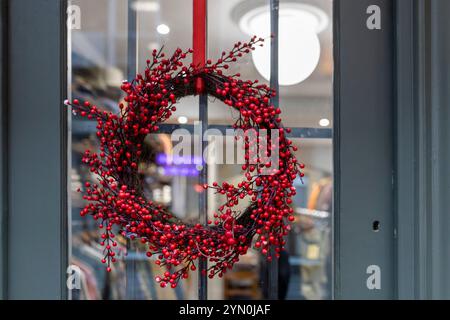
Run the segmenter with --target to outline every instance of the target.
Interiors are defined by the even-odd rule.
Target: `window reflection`
[[[154,276],[162,271],[145,254],[139,243],[132,243],[119,235],[119,262],[109,274],[101,263],[102,255],[97,226],[93,220],[78,216],[84,202],[76,190],[84,183],[96,179],[81,162],[81,154],[86,149],[96,151],[98,146],[95,134],[95,123],[72,116],[72,139],[70,180],[71,184],[71,263],[79,267],[83,275],[81,290],[70,290],[69,296],[73,299],[197,299],[197,281],[195,272],[175,290],[160,288],[154,281]],[[306,165],[305,178],[296,182],[298,193],[293,204],[297,214],[287,241],[286,250],[279,261],[280,281],[280,299],[331,299],[331,269],[332,191],[333,179],[331,134],[325,139],[294,139],[294,143],[300,147],[297,156]],[[79,5],[82,14],[81,29],[71,31],[71,90],[73,98],[90,101],[107,111],[118,111],[117,105],[123,97],[119,88],[127,72],[127,20],[128,0],[72,0],[71,4]],[[198,218],[198,194],[203,191],[197,182],[198,169],[194,166],[173,165],[166,160],[174,146],[168,134],[150,135],[147,140],[148,162],[140,164],[141,173],[145,178],[145,193],[147,197],[167,206],[179,217],[189,222]],[[283,112],[282,117],[286,126],[301,128],[332,128],[332,39],[331,22],[327,27],[318,34],[321,49],[319,62],[310,76],[303,82],[290,86],[280,86],[280,104]],[[151,49],[162,47],[169,53],[178,47],[187,48],[191,46],[192,28],[192,2],[184,0],[139,0],[134,7],[138,9],[138,59],[141,69]],[[224,278],[208,280],[208,291],[210,299],[258,299],[267,297],[265,271],[267,266],[257,251],[251,250]],[[216,1],[209,1],[208,14],[209,56],[213,59],[236,42],[248,38],[234,15],[236,6],[245,2],[251,10],[268,1]],[[169,123],[193,124],[199,118],[197,97],[182,99]],[[208,181],[237,181],[242,179],[240,165],[212,164],[208,168]],[[237,114],[219,102],[209,98],[209,124],[230,125]],[[256,68],[252,57],[248,56],[232,67],[233,71],[240,72],[243,78],[265,80]],[[302,2],[318,7],[331,19],[331,0],[311,0]],[[210,214],[221,202],[212,192],[207,199]]]

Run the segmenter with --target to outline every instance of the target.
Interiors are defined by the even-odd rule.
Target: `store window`
[[[278,289],[280,299],[330,299],[332,282],[333,152],[332,130],[333,122],[332,0],[308,0],[303,2],[281,1],[279,9],[279,61],[279,95],[284,125],[293,128],[292,137],[299,150],[297,156],[306,166],[304,179],[295,183],[297,194],[292,205],[297,215],[287,240],[286,250],[278,262]],[[164,52],[171,53],[177,48],[192,48],[192,0],[70,0],[69,7],[79,20],[69,31],[69,90],[72,98],[91,101],[105,110],[118,112],[118,105],[124,97],[120,89],[123,80],[134,76],[136,71],[143,70],[147,58],[153,49],[164,47]],[[70,212],[70,265],[78,269],[82,277],[80,288],[71,289],[68,296],[73,299],[198,299],[199,288],[198,274],[181,283],[176,289],[160,288],[153,278],[162,271],[146,253],[138,242],[119,236],[117,240],[119,248],[118,261],[109,274],[101,262],[103,255],[98,227],[92,219],[80,217],[79,213],[84,203],[77,189],[85,183],[97,179],[80,160],[85,149],[97,150],[96,123],[73,115],[71,121]],[[172,132],[178,128],[191,128],[195,122],[203,118],[198,96],[182,99],[161,134],[150,135],[146,141],[149,152],[148,163],[142,164],[142,173],[145,177],[145,193],[147,197],[167,207],[181,219],[187,221],[198,221],[203,189],[199,183],[200,166],[173,165],[167,162],[167,157],[176,145],[171,137]],[[262,37],[270,38],[270,23],[273,11],[268,1],[213,0],[208,2],[208,57],[215,59],[237,41],[245,41],[255,34]],[[270,267],[257,251],[250,250],[224,278],[209,279],[200,286],[207,286],[209,299],[257,299],[267,297],[268,283],[266,274]],[[233,66],[229,72],[239,71],[244,79],[256,79],[269,84],[271,64],[269,40],[266,45]],[[208,101],[208,122],[211,128],[223,129],[232,125],[236,115],[211,97]],[[208,182],[237,180],[241,177],[240,166],[233,164],[213,164],[200,163],[208,166]],[[211,215],[219,203],[216,195],[208,191],[206,214]],[[216,150],[224,147],[219,140],[214,140]]]

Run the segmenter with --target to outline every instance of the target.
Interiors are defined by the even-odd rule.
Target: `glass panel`
[[[332,94],[333,90],[332,79],[333,72],[332,29],[332,1],[326,0],[307,0],[300,3],[280,0],[279,32],[279,57],[280,105],[283,112],[282,116],[284,124],[289,127],[332,128]],[[258,47],[253,55],[248,55],[230,66],[230,74],[240,72],[243,79],[259,80],[264,83],[268,83],[270,72],[270,14],[268,1],[210,1],[208,8],[209,27],[208,32],[208,44],[209,56],[214,59],[218,59],[222,51],[228,51],[236,41],[247,41],[253,34],[267,39],[262,49]],[[230,124],[236,116],[236,112],[216,101],[211,101],[209,117],[212,124]]]
[[[293,229],[287,239],[286,251],[279,261],[279,289],[281,298],[290,299],[331,299],[331,274],[332,154],[332,145],[331,134],[333,109],[332,105],[333,81],[332,40],[332,0],[312,0],[299,2],[285,1],[281,0],[279,18],[279,55],[280,107],[282,111],[281,117],[285,126],[299,129],[308,128],[326,129],[323,136],[328,139],[294,139],[299,148],[297,158],[306,165],[305,176],[302,183],[299,178],[296,183],[297,195],[293,204],[297,214],[293,225]],[[210,1],[208,9],[209,28],[208,35],[209,56],[216,60],[223,51],[228,51],[236,41],[247,41],[253,34],[267,39],[263,48],[257,48],[254,54],[246,56],[230,66],[230,74],[240,72],[242,79],[258,80],[263,83],[269,83],[270,72],[270,14],[269,1]],[[251,251],[249,255],[225,276],[225,281],[213,279],[209,281],[209,297],[213,299],[253,299],[266,297],[268,284],[265,282],[264,271],[267,265],[257,251]],[[239,114],[220,102],[210,99],[209,111],[209,123],[231,125]],[[239,165],[210,164],[210,181],[235,181],[242,177]],[[210,200],[210,211],[218,205],[215,200]]]
[[[297,156],[306,166],[304,173],[303,184],[298,178],[296,183],[297,193],[293,204],[296,214],[296,218],[291,232],[288,237],[287,246],[287,251],[289,255],[289,264],[285,263],[286,267],[290,267],[290,276],[286,299],[300,299],[315,300],[332,298],[332,227],[333,175],[332,156],[333,152],[332,141],[328,139],[294,139],[294,144],[301,148]]]
[[[122,80],[126,78],[127,66],[127,2],[104,0],[96,1],[74,0],[69,1],[69,5],[79,9],[79,23],[78,28],[72,28],[69,32],[69,53],[72,63],[69,70],[69,84],[72,97],[82,101],[88,100],[107,111],[118,111],[118,103],[122,98],[120,87]],[[83,120],[73,115],[71,124],[72,132],[71,156],[72,162],[70,172],[71,183],[70,242],[70,264],[80,269],[82,279],[80,287],[69,291],[69,299],[126,299],[125,255],[126,247],[126,239],[118,238],[118,246],[120,250],[118,266],[109,275],[101,261],[103,254],[103,249],[100,245],[100,234],[97,223],[92,219],[80,218],[80,210],[84,207],[85,203],[77,189],[87,182],[94,182],[96,179],[82,162],[82,155],[86,148],[96,152],[99,147],[95,134],[95,122]]]
[[[204,190],[198,183],[199,165],[193,155],[182,155],[178,158],[173,152],[174,143],[172,142],[170,134],[153,134],[148,136],[145,141],[148,153],[147,161],[140,163],[139,168],[144,180],[144,194],[146,198],[164,206],[177,218],[187,223],[196,223],[198,219],[198,201],[194,201]],[[180,281],[176,289],[162,289],[155,281],[155,276],[163,274],[165,269],[155,265],[155,256],[148,258],[145,254],[147,247],[134,240],[134,250],[133,254],[138,262],[136,270],[127,276],[127,281],[130,281],[130,277],[136,277],[135,282],[136,291],[132,299],[197,299],[197,272],[191,272],[188,279]],[[178,141],[189,141],[190,136],[182,136]]]
[[[107,273],[101,261],[103,256],[98,225],[92,218],[80,218],[80,210],[85,204],[77,190],[87,182],[95,182],[96,178],[82,162],[82,154],[87,148],[98,153],[99,147],[96,137],[96,123],[72,116],[71,157],[72,161],[70,175],[71,183],[70,242],[70,263],[81,271],[82,279],[80,289],[69,290],[70,299],[197,299],[197,281],[195,272],[176,289],[162,289],[154,280],[155,276],[162,273],[162,269],[154,264],[145,254],[145,249],[137,241],[133,242],[132,249],[127,249],[127,239],[121,236],[117,237],[119,253],[111,273]],[[129,37],[127,24],[128,18],[128,0],[73,0],[68,3],[80,9],[80,28],[71,28],[68,42],[72,62],[70,66],[69,83],[73,99],[88,100],[105,110],[118,112],[118,105],[124,97],[120,87],[127,74],[128,68],[127,45]],[[197,184],[198,171],[195,167],[175,166],[166,163],[165,155],[170,154],[172,146],[170,136],[162,134],[149,137],[146,142],[151,152],[147,163],[141,165],[145,182],[145,193],[147,197],[166,206],[179,217],[188,220],[196,220],[198,213],[198,207],[197,194],[202,191]],[[177,47],[190,48],[192,29],[192,3],[188,1],[136,1],[133,7],[137,10],[138,26],[138,68],[142,71],[152,50],[163,45],[167,54],[171,54]],[[169,123],[185,122],[180,116],[186,116],[186,122],[191,123],[198,118],[198,98],[192,97],[182,100],[177,106],[178,110]],[[164,24],[171,30],[168,34],[160,28]],[[183,8],[183,10],[173,10],[173,8]]]
[[[99,243],[100,234],[94,220],[80,217],[79,212],[84,203],[77,190],[83,183],[96,179],[81,162],[81,154],[85,149],[98,150],[94,123],[72,116],[71,181],[71,264],[78,266],[84,276],[80,290],[70,290],[71,299],[197,299],[197,274],[193,272],[190,279],[175,290],[160,288],[154,281],[154,276],[162,271],[148,259],[139,244],[133,244],[136,250],[127,250],[127,238],[118,239],[120,249],[119,262],[110,273],[106,273],[104,265],[100,262],[102,253]],[[331,297],[331,209],[330,188],[332,184],[332,139],[296,139],[294,143],[299,145],[298,158],[306,164],[305,178],[296,185],[298,193],[293,204],[297,213],[292,232],[288,237],[287,252],[280,261],[280,290],[286,299],[326,299]],[[128,70],[127,44],[128,40],[127,20],[128,0],[71,0],[70,4],[79,6],[81,14],[81,29],[71,29],[69,46],[71,50],[70,83],[73,98],[90,100],[106,110],[118,111],[117,105],[124,98],[119,88]],[[286,126],[298,128],[332,128],[332,62],[331,1],[326,0],[303,1],[301,7],[289,8],[308,21],[312,14],[319,23],[316,38],[303,35],[317,50],[317,38],[321,48],[318,63],[306,79],[297,84],[280,87],[280,105],[283,112],[282,117]],[[202,192],[197,184],[196,167],[174,166],[167,163],[164,158],[173,148],[170,135],[159,134],[149,137],[147,142],[154,155],[142,166],[146,184],[146,196],[169,207],[178,217],[195,222],[198,214],[198,192]],[[168,55],[178,47],[191,48],[192,30],[192,2],[184,0],[136,0],[134,5],[138,16],[138,67],[141,72],[150,51],[163,45]],[[236,42],[250,37],[242,19],[245,13],[264,14],[268,12],[268,1],[208,1],[209,58],[216,58]],[[258,251],[250,251],[224,279],[216,278],[208,281],[209,299],[251,299],[264,297],[262,270],[265,266]],[[230,72],[240,72],[243,79],[258,79],[262,82],[268,82],[264,75],[264,68],[270,61],[255,62],[251,55],[232,65]],[[216,162],[208,166],[208,181],[233,181],[242,178],[239,164],[220,164]],[[199,119],[197,96],[182,100],[177,106],[177,111],[168,123],[192,123]],[[209,123],[231,125],[238,114],[222,103],[209,98]],[[210,191],[208,199],[209,215],[218,206],[220,199]],[[264,36],[267,30],[255,23],[253,33]],[[288,34],[290,42],[304,43],[304,39],[295,34]],[[289,78],[306,71],[297,66],[301,71],[284,74]],[[309,45],[299,49],[299,53],[310,50]],[[127,292],[127,285],[134,287],[133,293]],[[280,33],[284,30],[280,18]],[[218,148],[224,142],[216,142]]]
[[[280,274],[279,289],[281,296],[288,300],[319,299],[331,299],[332,269],[331,241],[332,223],[333,175],[332,159],[333,151],[331,139],[293,139],[294,145],[298,146],[297,156],[306,166],[303,182],[298,178],[294,184],[297,190],[297,194],[292,205],[296,213],[295,220],[292,224],[292,230],[287,238],[286,250],[279,261],[279,270]],[[258,299],[264,297],[264,290],[267,286],[263,279],[263,270],[267,266],[257,250],[251,249],[247,255],[241,258],[240,262],[221,279],[215,279],[209,280],[208,289],[209,299]],[[209,184],[215,181],[221,182],[225,181],[236,184],[242,180],[241,166],[236,164],[219,164],[225,161],[213,161],[211,157],[208,165],[209,175]],[[211,219],[211,213],[223,204],[223,199],[210,192],[208,206]],[[215,137],[210,139],[213,149],[219,149],[218,145],[224,142]],[[246,209],[246,203],[242,201],[239,205],[241,210]],[[223,156],[226,150],[223,146]]]
[[[162,49],[167,55],[171,55],[178,48],[187,49],[192,47],[192,0],[166,0],[162,1],[148,0],[135,1],[138,15],[139,49],[139,70],[142,71],[145,67],[145,61],[153,49]],[[189,96],[183,99],[177,104],[177,109],[171,118],[166,121],[166,123],[175,124],[179,123],[184,124],[192,124],[199,119],[198,114],[198,97]],[[187,57],[186,64],[191,62],[190,56]]]

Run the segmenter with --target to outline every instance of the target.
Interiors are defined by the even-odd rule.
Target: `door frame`
[[[67,180],[67,109],[62,108],[62,103],[67,95],[66,84],[67,61],[66,46],[66,2],[57,0],[40,1],[26,0],[2,1],[2,30],[7,20],[6,32],[2,32],[3,60],[8,62],[2,64],[2,120],[2,133],[7,137],[2,137],[2,172],[7,174],[1,178],[5,189],[2,193],[2,233],[1,238],[6,240],[2,245],[2,278],[3,298],[12,299],[62,299],[66,298],[67,238]]]
[[[334,291],[336,299],[395,299],[394,288],[394,211],[393,200],[394,148],[393,119],[395,107],[394,94],[394,8],[392,0],[335,0],[334,19],[334,57],[335,61],[334,100],[334,147],[335,196],[334,213]],[[369,17],[368,8],[374,5],[378,6],[381,19],[381,30],[368,28],[365,23]],[[374,280],[375,287],[369,286],[368,281]],[[380,280],[381,287],[377,287]]]

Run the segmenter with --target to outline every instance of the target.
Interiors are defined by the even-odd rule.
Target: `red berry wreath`
[[[208,270],[201,270],[212,277],[216,274],[220,277],[238,261],[240,255],[245,255],[252,245],[270,260],[269,248],[273,247],[277,257],[285,244],[284,237],[290,229],[289,221],[293,221],[292,197],[296,194],[293,182],[304,166],[298,163],[294,153],[297,149],[285,135],[291,130],[283,127],[279,118],[280,110],[271,105],[271,99],[276,93],[267,86],[256,81],[240,80],[240,74],[224,75],[222,71],[229,68],[228,64],[249,53],[265,40],[254,37],[247,43],[237,43],[231,51],[225,54],[215,63],[208,60],[206,66],[185,65],[183,61],[192,50],[185,52],[178,48],[171,58],[164,58],[164,53],[154,51],[143,74],[138,74],[132,82],[123,82],[122,89],[126,95],[119,115],[100,110],[88,102],[81,103],[76,100],[67,103],[77,114],[97,121],[97,136],[100,142],[100,153],[85,151],[83,160],[98,177],[99,184],[86,183],[82,191],[87,204],[81,212],[82,216],[90,215],[98,221],[105,253],[103,263],[107,264],[107,270],[111,271],[111,263],[116,261],[114,247],[116,247],[114,225],[118,226],[121,234],[146,244],[148,256],[157,255],[156,264],[167,267],[164,275],[156,278],[162,287],[169,285],[175,288],[181,278],[187,278],[190,270],[196,270],[196,260],[201,256],[206,257],[210,262]],[[138,164],[144,160],[143,147],[145,136],[159,131],[158,124],[167,120],[176,109],[175,104],[183,97],[196,94],[196,81],[199,77],[203,80],[205,93],[222,101],[239,112],[239,117],[232,127],[245,131],[255,130],[257,134],[253,138],[245,137],[246,163],[242,165],[245,179],[236,185],[225,182],[203,187],[214,189],[216,193],[226,196],[226,201],[214,215],[214,221],[208,221],[208,226],[198,224],[192,225],[181,222],[163,206],[145,198],[143,194],[141,177],[138,173]],[[270,149],[270,152],[279,152],[278,165],[270,174],[263,174],[263,169],[272,165],[258,160],[254,165],[250,160],[254,155],[249,150],[249,146],[259,142],[258,135],[260,129],[278,130],[278,141],[269,141],[269,147],[277,144],[279,150]],[[244,213],[235,209],[240,200],[247,197],[252,201]]]

